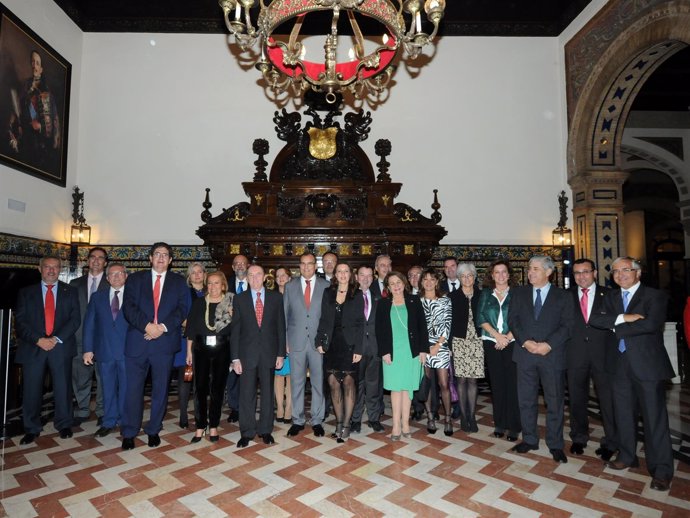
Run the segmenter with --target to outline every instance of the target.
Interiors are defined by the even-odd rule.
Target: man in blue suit
[[[538,420],[538,396],[541,383],[547,410],[546,421],[546,443],[555,462],[562,463],[568,462],[563,450],[564,398],[566,360],[566,348],[573,326],[574,311],[572,295],[548,282],[555,268],[551,258],[546,256],[534,256],[529,261],[528,278],[531,285],[514,289],[510,305],[509,326],[516,340],[512,358],[517,365],[518,385],[517,390],[523,437],[523,442],[513,447],[512,451],[523,454],[539,448]]]
[[[125,283],[127,276],[126,267],[121,263],[111,263],[106,269],[106,277],[110,287],[106,290],[100,290],[94,293],[88,305],[83,326],[83,364],[92,366],[95,358],[103,390],[103,400],[104,413],[102,423],[95,435],[99,437],[106,437],[121,421],[124,409],[126,378],[124,351],[128,325],[121,310]]]
[[[172,250],[169,244],[159,242],[152,245],[149,258],[153,269],[134,273],[126,281],[122,310],[129,325],[125,345],[125,365],[127,380],[124,412],[121,429],[123,438],[122,450],[134,449],[134,438],[139,432],[143,420],[144,388],[147,375],[151,371],[152,385],[150,419],[144,429],[148,436],[148,447],[160,446],[160,433],[168,399],[168,383],[175,353],[179,350],[181,338],[181,324],[186,319],[189,308],[189,289],[184,278],[167,270],[172,261]]]
[[[16,362],[22,364],[23,386],[23,422],[25,434],[19,444],[31,444],[42,431],[41,412],[44,378],[46,367],[50,369],[52,381],[55,410],[54,424],[62,439],[72,437],[72,406],[71,377],[72,359],[76,353],[75,334],[81,322],[78,295],[75,289],[58,280],[61,269],[61,259],[47,255],[40,260],[41,283],[23,288],[18,295],[16,317],[16,331],[18,342]]]

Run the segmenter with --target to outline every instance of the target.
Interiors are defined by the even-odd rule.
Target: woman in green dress
[[[384,283],[391,296],[380,300],[376,315],[376,334],[379,354],[383,362],[383,387],[391,391],[391,402],[393,418],[392,441],[400,440],[401,435],[407,438],[411,436],[409,425],[411,402],[413,394],[419,387],[424,363],[429,352],[428,333],[423,307],[420,298],[409,294],[409,288],[405,276],[398,271],[388,273]]]

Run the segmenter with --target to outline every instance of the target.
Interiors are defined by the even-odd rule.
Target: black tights
[[[457,388],[460,408],[463,421],[468,419],[470,420],[474,419],[476,406],[478,389],[477,386],[477,379],[473,378],[457,377]]]
[[[451,399],[449,383],[449,368],[438,368],[436,371],[436,378],[439,388],[440,388],[441,398],[444,407],[446,419],[450,419],[451,413]],[[431,413],[431,396],[433,391],[429,389],[429,394],[425,403],[425,407],[428,414]],[[425,366],[425,375],[428,379],[431,377],[431,367]]]
[[[344,426],[349,427],[356,399],[356,383],[352,373],[337,373],[329,372],[328,378],[333,408],[337,423],[342,423]]]

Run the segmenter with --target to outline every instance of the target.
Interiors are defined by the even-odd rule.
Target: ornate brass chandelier
[[[255,65],[273,90],[280,92],[290,89],[297,95],[310,88],[317,92],[324,92],[327,102],[334,103],[339,92],[348,91],[360,98],[369,93],[384,91],[394,70],[394,60],[402,52],[411,59],[415,59],[424,47],[434,40],[445,9],[446,0],[333,0],[273,0],[269,2],[261,0],[219,0],[227,27],[242,52],[259,45],[260,57]],[[305,48],[299,37],[306,16],[311,13],[331,10],[332,14],[331,25],[325,35],[323,63],[305,60]],[[343,11],[347,16],[352,30],[353,46],[346,61],[338,61],[338,22]],[[364,46],[372,43],[366,41],[358,22],[358,16],[370,17],[382,24],[384,31],[381,44],[373,44],[373,50]],[[273,33],[279,26],[294,19],[294,24],[287,42],[279,40]],[[421,14],[423,10],[434,28],[430,34],[423,32]],[[257,2],[260,8],[256,24],[252,23],[250,10]]]

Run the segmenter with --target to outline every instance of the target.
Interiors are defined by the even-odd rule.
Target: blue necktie
[[[542,304],[541,293],[541,289],[536,289],[536,297],[534,305],[534,316],[535,320],[537,320],[542,309],[543,303]]]
[[[238,295],[244,291],[244,286],[243,288],[244,281],[239,281],[236,292],[237,292]]]
[[[628,305],[628,300],[629,292],[627,291],[622,291],[623,299],[623,303],[624,313],[627,309]],[[626,347],[624,339],[620,339],[619,341],[618,350],[622,353],[626,351]]]

